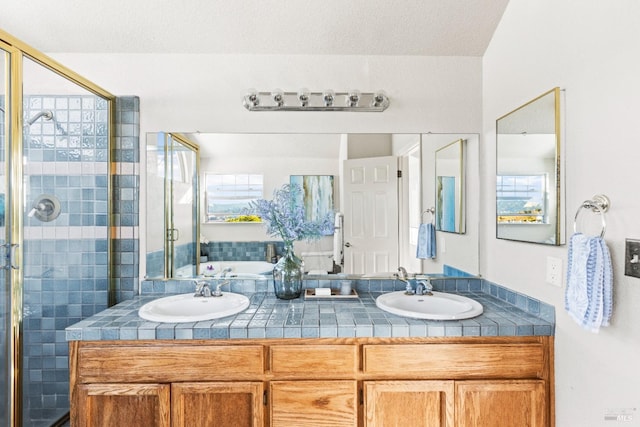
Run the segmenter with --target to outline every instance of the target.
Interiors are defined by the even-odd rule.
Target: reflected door
[[[345,274],[366,274],[396,271],[398,267],[398,211],[397,158],[393,156],[384,157],[344,160],[345,238]]]

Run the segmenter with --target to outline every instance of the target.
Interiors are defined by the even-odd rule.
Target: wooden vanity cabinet
[[[481,427],[508,426],[553,427],[552,337],[438,338],[377,338],[150,341],[70,342],[71,426],[130,426],[266,427],[347,426],[351,427],[396,426]]]
[[[419,427],[454,427],[454,381],[426,381],[412,380],[410,381],[364,381],[364,409],[365,425],[371,427],[375,426],[380,427],[404,426]]]
[[[259,427],[264,426],[263,415],[263,382],[226,382],[212,383],[194,382],[192,383],[174,383],[171,387],[171,418],[173,427],[213,426],[218,427],[236,427],[240,426]]]
[[[493,381],[468,381],[456,382],[456,427],[493,426],[516,427],[526,426],[531,427],[542,427],[547,426],[546,415],[547,401],[544,380]]]
[[[269,368],[273,381],[270,381],[269,391],[270,427],[276,427],[356,427],[358,423],[358,386],[356,378],[358,370],[358,346],[354,344],[298,344],[294,342],[289,345],[270,345],[269,358]]]
[[[509,342],[496,342],[491,344],[446,342],[428,345],[414,344],[399,345],[395,344],[363,345],[363,372],[367,376],[395,379],[387,380],[364,381],[364,413],[367,427],[398,426],[426,427],[430,426],[463,427],[493,426],[508,427],[544,427],[550,425],[551,403],[551,361],[550,339],[545,339],[540,342],[517,343]],[[401,382],[394,378],[407,378]]]
[[[102,427],[119,426],[144,427],[150,426],[171,427],[170,408],[170,386],[165,384],[81,384],[76,387],[76,412],[76,421],[73,425]]]

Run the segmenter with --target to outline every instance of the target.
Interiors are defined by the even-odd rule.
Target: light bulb
[[[323,99],[325,106],[332,106],[335,98],[335,93],[334,91],[329,89],[330,90],[325,90],[323,93]]]
[[[307,88],[302,88],[298,93],[298,98],[302,107],[304,107],[308,105],[310,96],[310,92]]]
[[[284,94],[282,90],[280,89],[275,89],[272,93],[272,97],[275,103],[280,107],[284,105]]]

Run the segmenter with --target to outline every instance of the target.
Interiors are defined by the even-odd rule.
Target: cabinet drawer
[[[538,343],[529,344],[439,344],[417,345],[363,345],[363,369],[365,374],[371,374],[377,377],[449,379],[480,378],[543,378],[545,374],[545,350],[543,345]]]
[[[84,346],[78,350],[78,379],[79,383],[104,382],[110,383],[123,382],[156,382],[199,381],[233,379],[260,379],[264,371],[264,348],[260,345],[225,346],[199,345],[164,346],[151,344],[149,345],[126,345],[108,348],[103,346]]]
[[[333,381],[274,381],[270,383],[270,393],[271,404],[270,427],[354,427],[358,426],[357,382],[353,380],[335,380]]]
[[[271,372],[275,375],[297,376],[308,378],[313,378],[317,376],[325,379],[328,375],[332,377],[350,375],[355,375],[357,368],[357,345],[278,345],[270,347],[270,364]]]

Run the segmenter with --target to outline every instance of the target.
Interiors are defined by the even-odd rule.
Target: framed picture
[[[334,209],[334,175],[290,175],[290,185],[298,185],[302,190],[302,197],[301,204],[304,206],[306,219],[312,221],[323,218],[329,213],[333,213]]]

